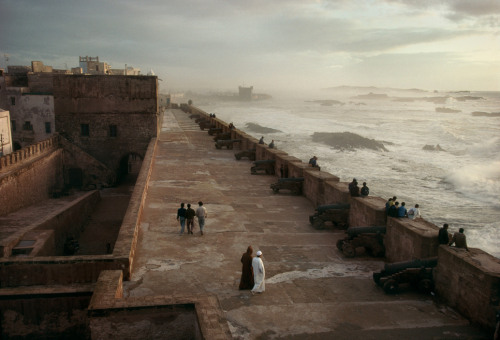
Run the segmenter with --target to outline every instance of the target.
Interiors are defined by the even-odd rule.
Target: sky
[[[306,91],[338,86],[370,86],[447,91],[500,91],[500,0],[141,0],[0,0],[0,67],[11,65],[29,65],[34,59],[59,69],[78,67],[78,56],[97,56],[115,68],[124,68],[125,64],[141,69],[143,75],[152,70],[161,79],[160,88],[162,92],[194,90],[237,91],[238,85],[253,86],[256,93],[284,90]]]

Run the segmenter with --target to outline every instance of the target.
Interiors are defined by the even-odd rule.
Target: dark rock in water
[[[310,101],[305,101],[308,102],[318,103],[323,106],[331,106],[335,104],[336,105],[344,105],[344,103],[340,101],[334,100],[314,100]]]
[[[438,143],[436,146],[432,145],[425,145],[423,148],[423,150],[432,151],[446,151],[443,148],[442,149]]]
[[[335,133],[315,132],[312,137],[313,141],[323,143],[333,147],[334,148],[340,150],[349,150],[360,149],[362,148],[375,150],[388,151],[384,146],[384,144],[380,142],[373,139],[369,139],[350,132]]]
[[[484,98],[483,97],[471,96],[463,96],[461,97],[455,97],[455,100],[460,101],[464,101],[462,102],[469,100],[484,100]]]
[[[471,115],[476,116],[494,117],[500,117],[500,112],[492,112],[492,113],[476,111],[471,113],[473,114]]]
[[[378,94],[370,92],[369,94],[361,95],[359,95],[352,98],[363,99],[387,99],[388,97],[388,95],[386,94]]]
[[[446,113],[458,113],[462,111],[460,110],[452,109],[444,107],[438,107],[434,110],[437,112]]]
[[[246,126],[246,128],[254,132],[261,133],[272,133],[283,132],[281,131],[276,129],[264,127],[259,125],[260,124],[252,123],[248,123],[244,126]]]

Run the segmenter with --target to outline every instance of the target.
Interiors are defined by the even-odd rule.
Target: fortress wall
[[[5,172],[31,161],[36,158],[47,154],[51,152],[59,147],[59,136],[53,136],[53,137],[25,147],[20,150],[11,153],[0,157],[0,175]]]
[[[142,213],[147,193],[147,187],[152,169],[153,156],[155,152],[157,144],[157,139],[153,138],[150,143],[142,163],[141,169],[137,178],[127,211],[122,223],[113,251],[113,255],[119,258],[126,259],[126,266],[123,267],[125,280],[129,280],[132,271],[136,247]]]
[[[366,197],[359,197],[351,198],[350,204],[349,225],[353,227],[370,226],[386,226],[385,200],[381,198],[372,196],[368,196]]]
[[[280,176],[281,166],[288,169],[288,177],[307,177],[303,187],[304,195],[315,204],[350,203],[349,224],[353,226],[386,225],[387,231],[385,238],[386,257],[389,262],[399,262],[438,256],[438,265],[435,277],[435,288],[437,293],[449,303],[474,322],[490,327],[494,327],[495,321],[493,308],[500,305],[500,260],[478,249],[472,249],[472,255],[461,250],[449,247],[439,246],[437,241],[438,227],[423,219],[414,220],[393,218],[387,218],[385,214],[385,199],[378,197],[352,198],[349,193],[348,183],[334,180],[335,176],[330,180],[313,179],[318,172],[310,168],[300,160],[285,153],[276,153],[277,149],[269,149],[267,145],[256,144],[256,160],[276,159],[276,175]],[[186,105],[184,111],[192,110],[208,117],[202,110]],[[243,140],[245,135],[240,134]]]
[[[46,155],[35,160],[28,164],[22,158],[21,163],[26,165],[16,170],[0,172],[0,217],[50,197],[52,191],[58,187],[63,183],[63,176],[62,172],[63,166],[63,150],[50,148],[49,153],[42,153]]]
[[[470,249],[469,253],[466,250],[445,246],[440,246],[438,252],[438,263],[434,273],[435,285],[437,294],[446,301],[446,303],[457,310],[474,323],[490,328],[494,328],[496,323],[495,313],[500,303],[500,260],[479,249]]]
[[[316,171],[312,170],[304,171],[304,176],[303,195],[307,197],[313,204],[315,206],[324,205],[330,203],[326,201],[330,198],[326,194],[326,183],[331,182],[335,183],[339,181],[339,178],[326,172]],[[311,168],[316,170],[319,168]]]
[[[0,317],[2,321],[2,339],[67,339],[82,340],[89,339],[90,334],[87,324],[87,309],[92,293],[91,287],[74,288],[66,287],[32,288],[22,287],[14,289],[2,289],[0,297]]]
[[[324,195],[326,203],[324,204],[349,204],[351,201],[351,197],[348,190],[348,184],[344,182],[335,181],[325,182],[325,193]]]
[[[438,245],[438,232],[439,228],[433,224],[420,218],[413,220],[406,218],[399,218],[387,217],[387,229],[385,238],[386,256],[389,262],[398,262],[433,257],[437,257]]]

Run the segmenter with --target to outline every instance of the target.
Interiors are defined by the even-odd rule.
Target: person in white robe
[[[254,294],[255,293],[261,293],[265,291],[265,268],[262,260],[261,258],[262,254],[261,250],[256,253],[257,256],[253,258],[252,263],[253,270],[254,276],[254,286],[252,290],[250,291]]]

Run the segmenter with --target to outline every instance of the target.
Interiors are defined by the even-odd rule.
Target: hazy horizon
[[[500,2],[487,0],[444,0],[440,1],[368,0],[362,1],[334,0],[283,0],[279,1],[245,0],[224,1],[220,0],[149,0],[141,2],[129,0],[114,1],[0,0],[0,67],[11,65],[29,65],[31,61],[38,60],[57,69],[77,67],[79,56],[97,56],[115,68],[124,68],[125,64],[141,69],[143,75],[152,69],[159,78],[161,88],[169,92],[202,89],[231,90],[240,85],[253,86],[256,92],[319,90],[342,85],[353,86],[446,91],[500,91]]]

